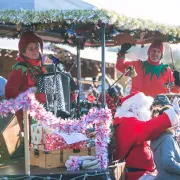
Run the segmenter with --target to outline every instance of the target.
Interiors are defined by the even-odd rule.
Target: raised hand
[[[121,45],[121,48],[119,52],[118,51],[118,55],[120,53],[122,55],[124,55],[129,52],[127,52],[131,47],[132,45],[129,43],[125,43]]]
[[[180,112],[179,101],[180,99],[176,97],[175,97],[172,104],[173,106],[173,108],[178,115],[180,116]]]

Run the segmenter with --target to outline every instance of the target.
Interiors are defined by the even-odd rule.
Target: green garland
[[[49,27],[53,27],[53,23],[63,23],[61,22],[66,21],[70,24],[75,22],[88,23],[93,23],[97,24],[100,19],[102,22],[114,25],[117,29],[122,30],[120,29],[127,30],[135,30],[146,31],[144,30],[153,31],[158,31],[163,34],[167,35],[171,35],[179,39],[180,35],[180,27],[176,26],[170,26],[153,22],[149,20],[144,20],[135,18],[131,18],[114,12],[103,9],[89,10],[69,10],[65,11],[61,10],[52,10],[45,11],[23,10],[0,10],[0,22],[3,24],[21,24],[26,25],[39,24],[39,30],[43,31],[47,28],[47,24]]]

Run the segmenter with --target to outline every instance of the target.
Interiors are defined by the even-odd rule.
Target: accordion
[[[70,116],[71,108],[71,100],[70,93],[71,87],[70,83],[71,79],[70,78],[66,73],[62,72],[56,72],[56,77],[55,79],[55,74],[53,73],[42,74],[37,76],[37,92],[44,92],[46,96],[46,100],[47,100],[46,104],[44,104],[45,109],[48,111],[52,112],[58,117],[66,118]]]

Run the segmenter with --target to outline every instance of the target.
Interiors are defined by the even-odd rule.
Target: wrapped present
[[[41,145],[45,143],[44,142],[46,136],[46,132],[44,128],[43,129],[42,125],[38,124],[34,124],[32,125],[31,126],[31,144],[37,145]]]
[[[67,144],[65,140],[60,136],[58,134],[54,134],[48,135],[47,133],[45,145],[45,149],[49,151],[54,150],[69,149],[69,148],[73,149],[77,149],[84,148],[86,147],[87,143],[86,141],[83,141],[72,144]]]
[[[31,125],[31,143],[30,147],[32,148],[41,150],[45,151],[49,151],[65,149],[70,149],[68,148],[74,149],[78,149],[87,147],[87,139],[85,139],[82,141],[71,144],[68,144],[65,140],[61,135],[61,133],[54,132],[44,128],[42,125],[38,124],[35,124]]]
[[[59,133],[51,131],[51,132],[47,129],[41,125],[39,124],[34,124],[32,125],[31,126],[31,134],[30,157],[31,165],[40,166],[38,167],[46,168],[50,168],[61,167],[65,166],[65,163],[69,156],[84,156],[91,155],[95,156],[95,147],[88,147],[87,149],[87,140],[85,137],[84,141],[73,143],[72,142],[73,141],[74,141],[72,137],[71,137],[70,141],[72,144],[68,143],[67,139],[65,139],[69,136],[63,133]],[[73,136],[74,134],[71,135]]]

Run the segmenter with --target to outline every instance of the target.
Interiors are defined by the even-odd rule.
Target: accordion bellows
[[[53,112],[57,112],[57,114],[56,115],[61,117],[61,114],[70,114],[71,109],[71,105],[70,90],[71,90],[70,83],[70,77],[64,73],[62,72],[56,72],[56,76],[54,73],[51,73],[39,75],[37,77],[37,91],[40,92],[44,92],[46,96],[47,102],[44,106],[47,111]]]

